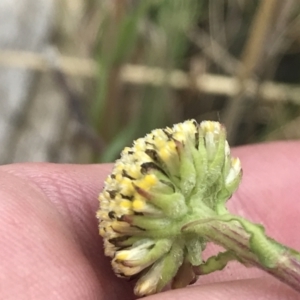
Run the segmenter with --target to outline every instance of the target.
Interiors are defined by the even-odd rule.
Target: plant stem
[[[182,227],[182,231],[187,232],[194,232],[204,237],[209,241],[216,243],[226,249],[227,251],[209,259],[205,264],[195,268],[195,272],[200,275],[209,273],[224,268],[228,261],[235,259],[246,265],[254,266],[263,270],[285,283],[294,289],[300,292],[300,253],[294,249],[284,246],[265,235],[264,228],[260,225],[252,223],[240,217],[227,214],[229,215],[218,216],[209,219],[196,221],[191,222]]]

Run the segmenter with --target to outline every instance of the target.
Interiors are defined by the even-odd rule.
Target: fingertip
[[[299,294],[290,288],[270,277],[265,276],[260,278],[242,280],[234,281],[222,282],[204,285],[190,286],[189,287],[177,290],[172,290],[145,298],[145,300],[186,300],[186,299],[193,300],[203,299],[208,300],[233,300],[231,299],[240,300],[255,300],[259,299],[264,300],[270,299],[274,300],[291,299],[295,300],[300,299]]]

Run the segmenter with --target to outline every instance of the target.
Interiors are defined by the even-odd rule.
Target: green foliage
[[[217,52],[210,42],[200,46],[188,36],[191,31],[199,31],[199,39],[202,31],[211,36],[211,42],[216,41],[229,56],[241,61],[241,55],[249,37],[249,30],[259,7],[260,1],[244,1],[173,0],[111,1],[101,3],[101,22],[94,54],[97,59],[99,75],[97,80],[96,91],[90,105],[90,119],[97,134],[105,141],[106,145],[101,153],[96,153],[96,161],[107,162],[115,160],[124,146],[130,145],[133,140],[156,128],[167,126],[186,119],[195,118],[199,121],[209,118],[222,121],[222,113],[228,105],[226,97],[213,94],[203,94],[194,88],[195,81],[193,76],[205,73],[220,73],[232,78],[237,74],[229,74],[221,67],[222,63],[215,62],[209,55],[205,54],[204,48],[209,49],[212,54],[217,56]],[[240,144],[284,137],[284,133],[277,135],[277,130],[298,117],[300,111],[296,108],[297,114],[289,117],[289,105],[264,102],[258,90],[248,100],[233,144]],[[191,88],[186,90],[175,89],[166,83],[155,85],[139,83],[131,84],[124,80],[123,67],[129,64],[158,68],[170,75],[175,70],[182,70],[191,76]],[[259,83],[274,78],[282,78],[275,72],[283,53],[278,50],[274,57],[257,68],[257,79]],[[286,15],[286,23],[278,24],[278,33],[284,33],[289,24],[298,18],[299,7],[295,4],[296,8]],[[270,35],[264,47],[272,47],[277,40]],[[292,42],[293,38],[291,34],[286,36],[287,44]],[[270,112],[267,116],[262,112],[266,110]],[[265,49],[266,59],[269,50]],[[296,73],[292,71],[288,74]]]
[[[101,161],[111,161],[115,159],[122,148],[135,138],[157,127],[165,126],[175,121],[173,114],[175,103],[173,91],[167,86],[155,87],[143,86],[138,91],[139,100],[137,104],[129,98],[128,103],[128,115],[121,117],[120,103],[124,101],[124,95],[125,91],[123,86],[119,87],[119,79],[115,77],[120,75],[118,67],[136,59],[144,65],[157,66],[169,71],[182,66],[187,48],[187,38],[185,33],[196,21],[201,11],[201,1],[194,0],[188,1],[181,0],[177,1],[147,1],[140,2],[117,19],[107,10],[103,27],[99,36],[97,51],[97,59],[99,66],[99,77],[97,85],[98,92],[96,99],[92,104],[91,112],[94,125],[100,135],[104,135],[108,145],[101,157]],[[110,89],[117,89],[120,88],[120,93],[117,95],[118,99],[114,99]],[[100,121],[110,112],[106,109],[111,104],[113,113],[105,118],[105,123]],[[108,134],[108,128],[114,128]],[[117,70],[112,77],[112,71]],[[145,28],[150,24],[149,29]]]

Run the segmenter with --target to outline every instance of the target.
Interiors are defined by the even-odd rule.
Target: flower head
[[[175,125],[171,128],[159,129],[154,130],[143,138],[136,140],[131,147],[125,148],[116,162],[112,172],[105,181],[104,189],[99,197],[100,207],[97,216],[100,222],[100,233],[104,240],[105,254],[112,258],[112,265],[116,274],[121,277],[130,277],[139,274],[135,289],[136,295],[141,296],[155,293],[159,291],[173,279],[172,287],[178,287],[186,285],[194,281],[196,276],[193,272],[193,267],[202,264],[201,253],[205,247],[205,239],[192,233],[184,233],[180,230],[184,224],[200,218],[208,218],[215,214],[222,214],[226,212],[225,203],[237,187],[241,177],[241,167],[239,159],[231,157],[224,127],[219,122],[205,121],[198,124],[193,119]]]

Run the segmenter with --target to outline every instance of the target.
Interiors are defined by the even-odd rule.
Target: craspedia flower
[[[201,254],[206,244],[206,238],[192,232],[183,232],[181,227],[195,220],[208,219],[216,215],[227,214],[225,204],[239,184],[241,176],[241,167],[239,159],[231,157],[224,127],[219,122],[205,121],[199,124],[194,120],[189,120],[175,125],[171,128],[153,130],[150,134],[135,141],[132,147],[125,148],[121,154],[121,158],[116,161],[112,172],[105,181],[104,189],[99,197],[100,207],[97,216],[100,222],[100,233],[104,240],[105,254],[112,258],[112,266],[117,276],[130,278],[134,276],[138,278],[135,288],[135,295],[142,296],[158,292],[166,285],[171,282],[173,288],[183,287],[195,281],[197,277],[193,268],[202,264]]]

